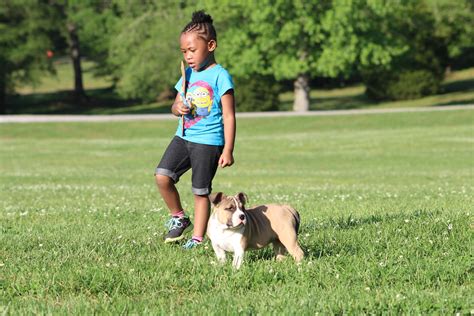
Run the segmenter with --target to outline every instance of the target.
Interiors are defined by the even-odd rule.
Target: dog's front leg
[[[226,255],[225,251],[216,244],[214,243],[212,243],[212,246],[219,262],[221,263],[225,263],[226,259]]]
[[[239,247],[234,249],[233,267],[236,269],[239,269],[243,261],[244,253],[244,249]]]

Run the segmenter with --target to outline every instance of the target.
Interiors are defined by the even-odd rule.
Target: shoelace
[[[194,248],[196,246],[200,244],[201,243],[193,239],[191,239],[187,241],[183,248],[188,249]]]
[[[182,225],[179,218],[172,217],[166,222],[165,227],[169,230],[171,230],[182,226]]]

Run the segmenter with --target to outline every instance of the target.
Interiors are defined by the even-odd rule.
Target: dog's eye
[[[234,207],[228,207],[224,209],[228,211],[233,211],[234,209]]]

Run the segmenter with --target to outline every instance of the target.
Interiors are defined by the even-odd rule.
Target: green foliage
[[[179,48],[179,35],[187,17],[184,17],[179,5],[174,1],[167,1],[158,0],[148,2],[141,6],[133,6],[130,2],[116,1],[121,19],[117,25],[116,35],[111,41],[109,62],[114,70],[113,75],[118,79],[117,90],[123,97],[142,99],[148,101],[154,100],[164,90],[175,84],[180,76],[180,62],[182,58]]]
[[[441,85],[448,59],[448,52],[443,40],[433,35],[433,31],[436,27],[436,22],[431,13],[430,9],[424,3],[412,2],[399,10],[392,20],[393,26],[387,33],[400,38],[401,42],[406,43],[407,49],[401,54],[395,57],[388,65],[381,67],[366,67],[362,72],[368,96],[380,100],[386,99],[395,100],[414,98],[437,93]]]
[[[257,315],[410,314],[469,314],[472,307],[472,253],[474,189],[472,182],[472,128],[473,110],[437,112],[239,119],[235,166],[219,170],[212,187],[230,194],[245,191],[249,197],[249,205],[272,202],[292,204],[299,210],[302,220],[299,238],[307,257],[299,266],[290,259],[280,262],[273,261],[271,248],[246,253],[242,270],[233,271],[229,264],[218,266],[208,239],[203,248],[190,252],[162,242],[163,224],[169,216],[153,182],[153,170],[176,128],[177,120],[93,123],[0,124],[0,230],[1,312],[6,314],[117,315],[224,315],[247,314]],[[177,185],[186,208],[192,210],[191,174],[187,173]]]
[[[430,9],[431,13],[435,20],[434,36],[437,40],[441,41],[448,51],[448,56],[451,61],[461,56],[465,50],[472,49],[474,46],[474,3],[469,0],[459,0],[455,1],[449,0],[426,0],[427,5]]]
[[[322,75],[333,77],[341,74],[348,75],[353,71],[354,63],[365,65],[389,63],[392,57],[403,52],[404,44],[391,37],[381,36],[378,21],[388,20],[399,5],[393,2],[371,1],[367,5],[366,1],[285,1],[259,1],[249,5],[248,1],[228,1],[225,6],[209,1],[204,1],[207,7],[216,17],[217,23],[224,31],[219,57],[228,68],[238,77],[256,73],[275,76],[276,79],[294,79],[300,74]]]
[[[108,0],[85,0],[80,1],[71,1],[67,2],[69,6],[68,11],[68,20],[76,24],[78,29],[78,34],[81,45],[81,54],[89,60],[96,62],[98,66],[94,70],[97,75],[110,75],[113,69],[108,62],[108,55],[112,40],[116,35],[116,26],[120,18],[112,1]]]
[[[246,79],[235,78],[234,80],[236,95],[235,93],[236,101],[236,106],[238,111],[247,112],[278,110],[279,100],[279,95],[281,92],[281,85],[277,82],[276,82],[272,76],[266,76],[256,75]]]
[[[204,1],[209,9],[221,22],[225,31],[224,39],[221,43],[221,50],[219,57],[232,73],[240,77],[248,77],[254,74],[274,76],[276,80],[299,80],[295,86],[295,100],[294,109],[306,111],[309,105],[308,78],[312,76],[349,77],[357,66],[385,65],[389,63],[392,57],[401,53],[406,47],[395,38],[380,35],[379,21],[388,20],[399,5],[394,2],[357,0],[353,1],[286,0],[272,1],[268,0],[255,2],[250,5],[246,0],[229,1],[225,6],[209,1]]]
[[[321,52],[316,75],[323,75],[333,77],[340,75],[348,77],[358,70],[368,67],[386,66],[390,64],[393,58],[403,53],[406,49],[406,44],[395,36],[391,35],[389,30],[393,27],[394,17],[400,10],[400,1],[368,1],[358,0],[354,1],[334,0],[332,8],[321,18],[322,32],[324,39],[320,48]]]
[[[0,113],[4,112],[5,108],[4,99],[5,94],[13,91],[16,85],[26,82],[35,83],[44,71],[51,68],[46,56],[46,50],[50,48],[50,42],[47,34],[51,28],[46,17],[50,14],[50,8],[33,2],[18,0],[13,0],[0,3],[0,109]]]

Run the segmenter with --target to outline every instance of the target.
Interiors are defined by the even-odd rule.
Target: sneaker
[[[191,239],[187,241],[185,245],[182,247],[185,249],[192,249],[200,245],[203,242],[200,242],[192,238]]]
[[[169,230],[165,237],[165,243],[169,243],[178,241],[184,238],[184,234],[193,228],[193,226],[189,218],[189,217],[186,216],[181,218],[177,217],[172,217],[165,225],[168,229]]]

